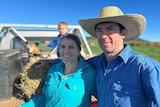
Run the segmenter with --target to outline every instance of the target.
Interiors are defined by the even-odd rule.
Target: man
[[[97,73],[97,80],[98,102],[98,107],[160,107],[160,64],[153,59],[140,53],[136,52],[131,49],[129,45],[125,44],[124,41],[132,40],[138,37],[142,34],[144,30],[146,25],[146,21],[145,17],[139,14],[123,14],[119,7],[113,6],[103,7],[98,18],[95,18],[79,20],[81,27],[94,37],[96,37],[103,52],[101,55],[92,58],[87,61],[96,69]]]
[[[45,45],[47,45],[53,48],[53,49],[57,46],[58,46],[57,53],[57,57],[60,57],[59,48],[59,43],[61,38],[65,36],[68,32],[68,23],[66,22],[62,21],[58,23],[58,27],[59,35],[52,41],[45,41]]]

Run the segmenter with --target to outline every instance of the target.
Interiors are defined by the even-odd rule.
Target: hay
[[[36,96],[40,94],[42,90],[43,85],[45,78],[46,74],[49,69],[53,64],[51,63],[46,64],[43,66],[41,66],[37,68],[37,62],[41,61],[41,59],[39,58],[31,58],[29,63],[28,64],[24,66],[22,73],[20,73],[20,75],[16,78],[19,79],[19,82],[16,83],[15,86],[19,91],[16,93],[16,97],[20,98],[18,99],[22,99],[26,101],[27,101],[34,96]]]
[[[45,60],[41,58],[37,57],[31,57],[30,62],[26,65],[23,67],[23,70],[17,78],[16,82],[15,83],[15,87],[17,88],[16,92],[14,96],[25,101],[27,101],[33,97],[39,95],[41,93],[42,89],[46,74],[49,69],[53,64],[54,63],[48,63],[43,66],[41,66],[37,68],[38,65],[37,64],[38,62],[43,61],[44,64]],[[86,54],[84,58],[87,59],[93,56],[87,55]],[[53,62],[53,59],[50,59],[52,61],[49,61],[49,58],[48,60],[45,61],[47,62]]]

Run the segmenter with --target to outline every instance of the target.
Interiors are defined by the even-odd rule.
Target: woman
[[[38,96],[33,98],[28,102],[21,104],[21,107],[90,107],[91,101],[91,95],[97,96],[96,89],[96,73],[94,69],[87,63],[85,61],[81,56],[80,54],[81,48],[81,44],[79,39],[76,35],[70,34],[68,34],[68,35],[62,38],[60,42],[60,55],[62,60],[63,61],[59,63],[52,66],[48,72],[46,79],[44,84],[42,93]]]

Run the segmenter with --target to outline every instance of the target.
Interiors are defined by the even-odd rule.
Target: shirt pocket
[[[58,86],[59,82],[58,80],[53,77],[53,74],[50,74],[46,76],[46,81],[45,79],[44,86],[43,93],[45,93],[46,97],[50,97],[54,96],[55,93],[56,95],[56,90]]]
[[[65,96],[66,97],[68,97],[68,103],[69,101],[71,105],[74,105],[81,104],[83,98],[85,94],[84,92],[85,92],[84,82],[83,84],[82,81],[77,79],[73,79],[72,77],[72,80],[67,82],[65,85],[66,89],[67,88],[66,92],[67,92]]]
[[[75,93],[84,94],[85,88],[84,82],[79,80],[75,80],[67,82],[66,87],[67,85],[67,87],[70,91],[74,91]]]
[[[129,107],[131,106],[131,102],[134,103],[132,102],[136,103],[138,98],[140,94],[140,89],[133,87],[130,86],[126,84],[124,84],[119,81],[118,81],[114,83],[113,83],[112,87],[113,91],[113,96],[114,104],[117,106],[125,106]]]

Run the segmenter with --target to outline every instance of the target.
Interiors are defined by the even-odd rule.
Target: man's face
[[[62,36],[66,34],[68,32],[68,28],[67,25],[61,25],[58,27],[60,35],[62,35]]]
[[[96,26],[96,36],[100,46],[105,53],[112,54],[112,56],[114,56],[118,54],[123,48],[123,40],[125,37],[125,30],[123,30],[120,34],[120,28],[118,24],[116,23],[109,23],[105,22],[107,23],[101,23]]]

